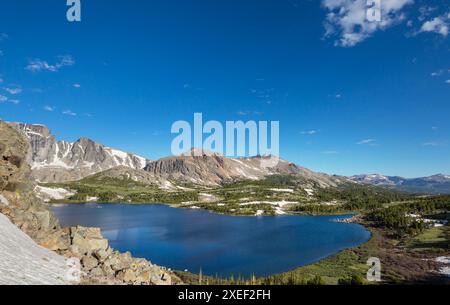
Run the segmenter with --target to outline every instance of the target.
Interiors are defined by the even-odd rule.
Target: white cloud
[[[47,105],[45,107],[44,105],[44,110],[51,112],[55,111],[54,110],[54,107]]]
[[[363,140],[362,140],[356,143],[359,145],[374,145],[375,139],[365,139]]]
[[[444,146],[448,143],[445,141],[431,141],[423,143],[422,142],[422,146],[429,147],[435,147]]]
[[[77,88],[81,88],[81,85],[77,83],[76,83],[72,85],[74,86],[72,87]]]
[[[431,73],[431,75],[432,77],[441,76],[445,71],[442,69],[439,70]]]
[[[21,102],[19,100],[15,99],[10,99],[9,102],[13,104],[17,105]]]
[[[75,113],[70,110],[66,110],[62,112],[63,114],[71,116],[75,116],[78,114],[76,113]]]
[[[372,22],[367,20],[367,10],[368,8],[366,0],[322,0],[322,5],[327,11],[326,20],[324,24],[325,30],[325,37],[336,37],[335,46],[352,47],[372,36],[376,31],[386,29],[403,21],[405,17],[401,11],[408,5],[414,2],[411,0],[381,0],[381,21],[377,22]]]
[[[317,134],[320,130],[309,130],[307,131],[302,131],[301,134],[304,135],[313,135]]]
[[[447,82],[445,83],[450,84],[450,79],[445,81]]]
[[[15,87],[4,87],[3,89],[8,92],[8,93],[12,95],[16,95],[22,92],[22,88],[21,88],[17,86]]]
[[[423,23],[421,27],[420,32],[432,32],[440,34],[445,37],[449,34],[449,20],[448,16],[443,16],[439,17],[436,17],[430,20]]]
[[[0,103],[2,103],[8,101],[8,98],[6,96],[2,95],[0,95]]]
[[[46,71],[55,72],[59,71],[62,67],[68,66],[72,66],[76,63],[75,62],[71,55],[66,55],[64,56],[60,56],[58,62],[54,64],[50,64],[46,61],[38,59],[34,59],[29,61],[29,64],[24,68],[29,71],[34,72]]]

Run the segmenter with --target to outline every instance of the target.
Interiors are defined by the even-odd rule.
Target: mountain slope
[[[276,165],[267,166],[271,157],[228,158],[218,154],[194,149],[181,156],[163,158],[153,162],[139,156],[104,146],[86,138],[81,138],[75,142],[57,141],[52,135],[47,127],[42,125],[18,123],[10,123],[8,124],[25,135],[32,149],[27,158],[32,170],[32,174],[36,181],[47,183],[55,183],[79,180],[98,173],[103,173],[111,169],[104,175],[120,177],[125,174],[147,184],[155,184],[168,189],[173,188],[170,182],[191,183],[204,186],[216,186],[231,182],[245,180],[260,180],[271,175],[292,175],[301,177],[308,181],[308,186],[323,187],[333,187],[349,181],[344,177],[337,177],[315,172],[281,159]],[[139,170],[146,170],[146,174]],[[137,171],[130,171],[125,168]]]
[[[143,169],[149,160],[139,156],[104,146],[86,138],[81,138],[75,142],[57,141],[51,134],[49,130],[46,126],[20,123],[10,123],[8,124],[25,135],[32,149],[28,157],[28,161],[32,168],[32,174],[35,179],[41,182],[61,182],[81,179],[87,176],[109,169],[119,166],[124,166],[135,169]]]
[[[441,174],[426,177],[414,178],[406,178],[395,176],[387,176],[376,174],[370,175],[360,175],[349,177],[352,181],[359,183],[388,187],[403,191],[418,193],[441,194],[450,194],[450,176]]]
[[[202,185],[214,186],[236,181],[241,180],[259,180],[271,175],[295,175],[312,181],[321,187],[335,186],[343,182],[344,178],[339,178],[314,172],[284,160],[280,159],[278,163],[271,167],[263,166],[269,157],[257,157],[233,159],[214,153],[203,153],[202,155],[194,154],[194,149],[190,153],[175,157],[169,157],[148,163],[144,169],[154,175],[170,180],[180,181]]]

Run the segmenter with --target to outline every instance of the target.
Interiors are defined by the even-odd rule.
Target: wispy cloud
[[[425,142],[421,144],[422,146],[429,147],[435,147],[444,146],[448,143],[445,141],[427,141],[429,142]]]
[[[450,70],[443,69],[439,69],[439,70],[432,72],[431,75],[432,77],[436,77],[441,76],[447,72],[450,72]]]
[[[322,0],[322,5],[327,11],[326,20],[324,24],[325,28],[325,38],[336,37],[335,46],[348,47],[352,47],[372,36],[377,31],[386,29],[402,22],[405,17],[402,11],[406,6],[413,3],[413,0],[385,0],[381,1],[381,21],[377,22],[372,22],[367,20],[367,0]]]
[[[29,61],[28,65],[24,68],[29,71],[34,72],[46,71],[55,72],[59,71],[62,67],[70,66],[74,66],[75,62],[71,55],[64,55],[66,56],[61,56],[59,57],[59,61],[54,64],[50,64],[46,61],[38,59],[34,59]]]
[[[22,92],[23,91],[21,87],[17,86],[13,87],[3,87],[4,90],[8,92],[8,93],[12,95],[16,95]]]
[[[356,143],[359,145],[371,145],[371,146],[375,145],[376,140],[374,139],[364,139]]]
[[[2,103],[8,101],[8,97],[4,96],[5,95],[0,95],[0,103]]]
[[[64,115],[74,116],[78,116],[76,115],[78,114],[70,110],[66,110],[62,112]]]
[[[47,105],[45,107],[44,105],[44,110],[49,112],[53,112],[54,111],[54,107]]]
[[[450,84],[450,79],[446,80],[446,83],[449,84]]]
[[[77,83],[73,84],[73,87],[79,89],[77,88],[81,88],[81,85]]]
[[[299,132],[303,135],[314,135],[320,132],[320,130],[306,130],[308,131],[305,131]]]

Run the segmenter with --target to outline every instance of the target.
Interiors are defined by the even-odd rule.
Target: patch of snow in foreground
[[[163,181],[159,188],[163,190],[170,190],[174,188],[174,187],[171,182],[166,180],[167,181]]]
[[[257,210],[256,214],[255,215],[255,216],[259,216],[263,215],[265,211],[263,210]]]
[[[447,266],[442,267],[439,269],[439,273],[444,275],[448,277],[450,277],[450,257],[443,256],[435,258],[437,259],[434,260],[439,263],[446,264]]]
[[[277,192],[281,192],[292,193],[295,191],[292,189],[283,189],[273,188],[269,190],[272,190],[270,191]]]
[[[5,205],[7,206],[9,205],[9,201],[2,195],[0,195],[0,203]]]
[[[304,189],[308,196],[313,196],[314,195],[314,191],[315,190],[306,188]]]
[[[0,213],[0,285],[59,285],[70,284],[66,279],[67,270],[65,258],[55,253],[36,244],[32,239],[10,222],[8,218]]]
[[[37,196],[47,202],[51,200],[60,200],[65,199],[75,194],[63,188],[51,188],[39,186],[36,186],[35,191],[37,194]]]
[[[240,203],[241,206],[252,205],[263,204],[267,204],[282,207],[286,205],[292,204],[296,204],[299,202],[289,201],[281,200],[283,201],[278,201],[274,202],[270,201],[256,201],[250,202]]]
[[[450,264],[450,257],[442,256],[440,257],[438,257],[434,260],[437,262],[445,264]]]
[[[447,267],[443,267],[439,269],[439,273],[448,277],[450,277],[450,267],[446,266]]]

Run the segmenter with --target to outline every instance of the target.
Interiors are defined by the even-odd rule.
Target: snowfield
[[[74,195],[75,193],[63,188],[51,188],[39,186],[35,186],[35,192],[38,198],[39,198],[45,201],[43,202],[48,202],[52,200],[62,200]]]
[[[68,269],[65,258],[55,253],[36,244],[32,239],[10,222],[8,218],[0,213],[0,285],[60,285],[71,284],[67,279]]]

